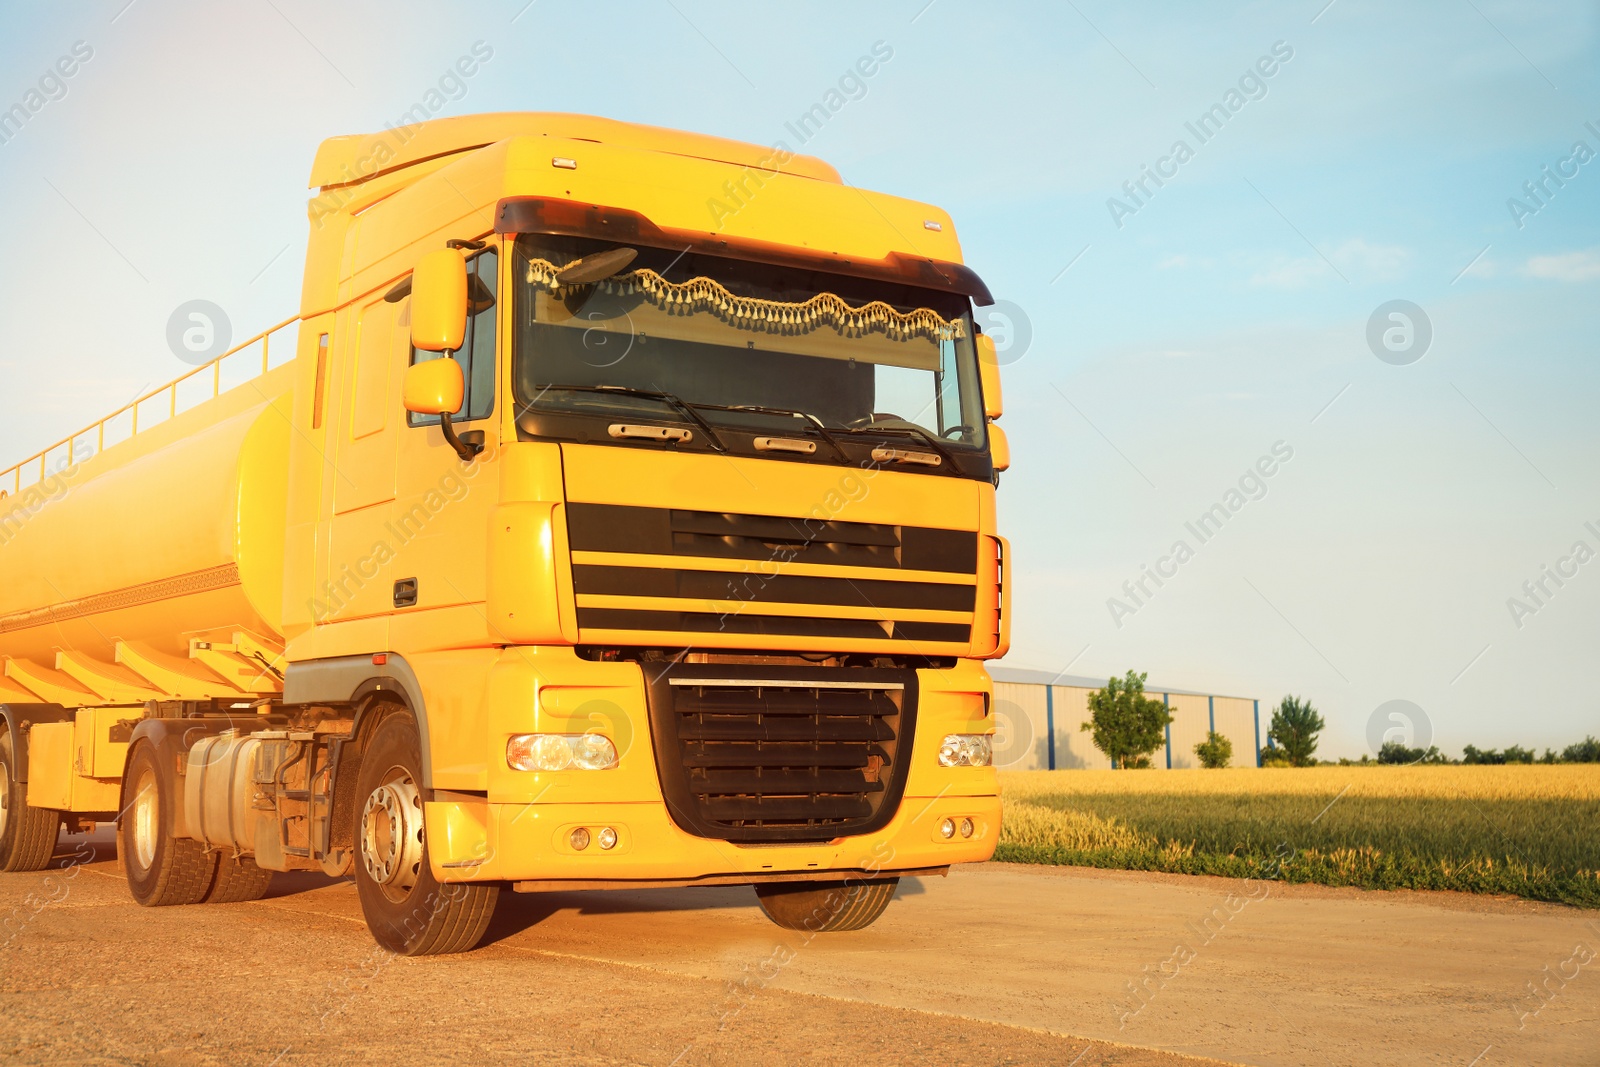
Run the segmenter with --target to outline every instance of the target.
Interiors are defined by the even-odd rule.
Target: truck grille
[[[715,645],[750,644],[750,638],[797,638],[817,642],[928,643],[965,646],[970,642],[976,598],[977,534],[970,531],[573,502],[567,506],[578,623],[584,641],[638,643],[662,633],[716,635]]]
[[[915,729],[916,672],[896,670],[694,665],[666,670],[648,686],[661,785],[675,822],[697,836],[747,843],[816,841],[876,831],[892,818],[904,789]]]

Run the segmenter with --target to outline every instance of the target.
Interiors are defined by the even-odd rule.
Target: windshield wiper
[[[954,456],[929,432],[912,424],[901,426],[870,425],[851,428],[845,428],[844,432],[852,436],[864,434],[876,434],[895,435],[920,438],[951,467],[957,467]]]
[[[728,452],[727,448],[715,431],[692,407],[674,394],[615,385],[546,385],[540,392],[565,391],[623,395],[657,401],[670,405],[703,431],[714,448],[720,452]]]
[[[848,461],[848,456],[837,440],[821,421],[814,414],[794,409],[787,409],[758,405],[717,405],[696,403],[692,407],[713,410],[766,414],[775,416],[796,418],[809,422],[842,460]]]

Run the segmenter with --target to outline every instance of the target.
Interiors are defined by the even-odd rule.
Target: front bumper
[[[904,792],[893,817],[879,829],[823,842],[788,844],[737,844],[688,832],[670,816],[661,787],[642,674],[638,664],[580,661],[569,649],[509,649],[499,656],[488,680],[483,748],[454,750],[476,731],[436,732],[434,793],[424,810],[431,870],[443,882],[638,883],[694,884],[709,879],[734,878],[753,882],[784,875],[906,871],[990,859],[1001,824],[997,781],[993,768],[945,768],[938,765],[939,742],[946,733],[992,732],[989,677],[977,660],[962,660],[946,670],[918,670],[919,707]],[[519,772],[506,766],[505,741],[516,733],[575,733],[591,729],[605,733],[621,753],[617,768],[601,771]],[[974,820],[974,835],[944,840],[937,831],[945,818]],[[595,840],[584,850],[573,849],[569,835],[584,826]],[[600,850],[597,832],[608,826],[618,833],[616,848]]]
[[[890,824],[876,833],[816,844],[742,845],[690,835],[674,824],[662,802],[565,804],[491,803],[483,798],[444,795],[424,806],[432,872],[442,882],[502,881],[539,883],[525,888],[544,888],[682,884],[775,880],[780,876],[806,875],[820,878],[888,874],[988,860],[993,853],[1000,826],[1001,809],[999,796],[905,797]],[[939,829],[945,818],[973,820],[973,836],[944,839]],[[602,851],[593,840],[604,826],[616,830],[616,847]],[[582,852],[571,847],[571,833],[580,826],[589,829],[592,842]]]

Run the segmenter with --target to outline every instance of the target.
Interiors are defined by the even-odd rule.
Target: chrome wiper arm
[[[758,405],[725,405],[695,404],[694,407],[725,411],[748,412],[797,418],[810,422],[816,429],[818,433],[833,449],[841,459],[848,462],[849,458],[837,440],[818,417],[810,413],[795,409],[787,409]]]
[[[703,431],[714,448],[720,452],[728,452],[727,447],[712,427],[685,402],[674,394],[625,386],[609,385],[574,385],[552,384],[544,386],[541,392],[562,391],[625,395],[663,402],[674,408]]]
[[[881,434],[919,437],[947,463],[953,466],[957,466],[954,456],[932,435],[922,428],[910,425],[904,427],[868,425],[854,428],[846,428],[845,432],[852,436],[864,434]]]

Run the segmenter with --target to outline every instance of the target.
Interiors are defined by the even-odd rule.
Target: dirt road
[[[87,861],[46,874],[0,876],[0,1061],[99,1064],[545,1063],[690,1065],[732,1063],[1183,1064],[1189,1055],[1245,1064],[1600,1064],[1600,957],[1600,913],[1440,894],[1383,894],[1160,875],[991,865],[903,885],[900,898],[870,931],[806,939],[768,924],[747,890],[714,889],[503,897],[485,945],[467,956],[401,960],[377,951],[364,930],[352,885],[310,876],[279,876],[268,899],[252,904],[145,910],[133,905],[116,870],[109,835],[64,839],[56,862]]]

